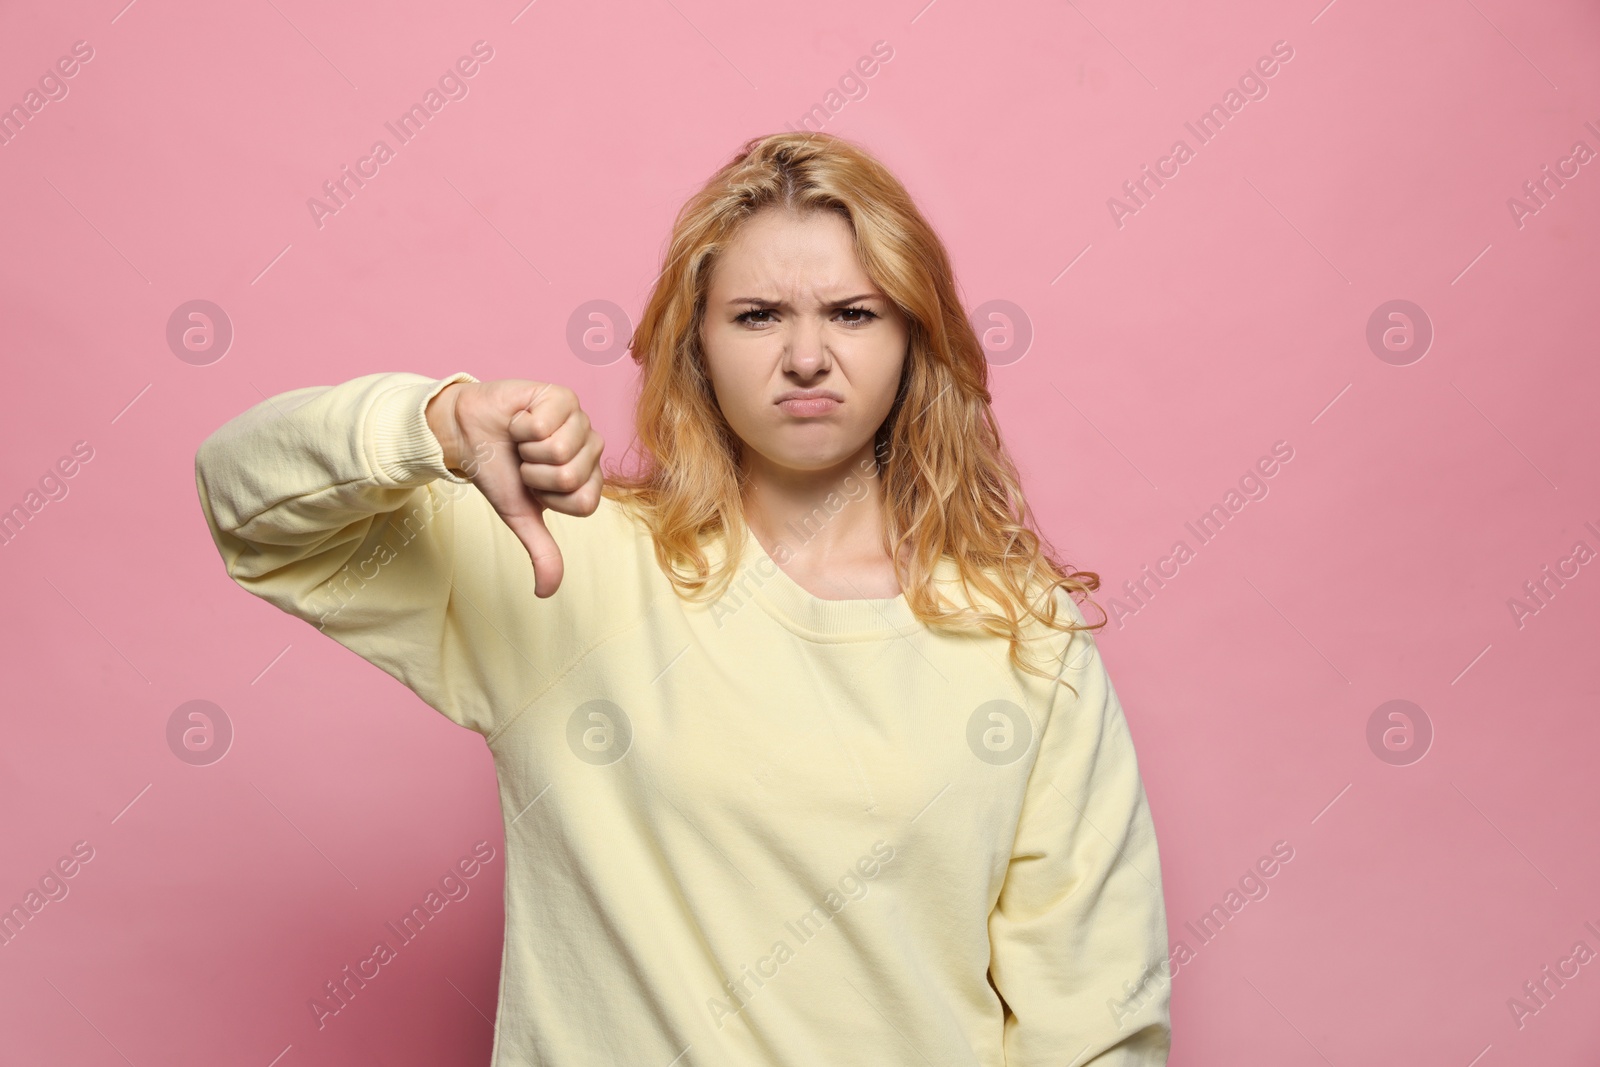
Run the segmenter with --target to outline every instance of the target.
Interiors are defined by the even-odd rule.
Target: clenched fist
[[[604,444],[570,388],[531,380],[507,379],[480,383],[458,382],[445,387],[428,404],[425,418],[442,446],[446,467],[471,480],[528,550],[535,572],[535,592],[540,599],[552,595],[561,583],[564,560],[541,515],[546,507],[581,518],[593,514],[599,504],[603,479],[599,463]]]

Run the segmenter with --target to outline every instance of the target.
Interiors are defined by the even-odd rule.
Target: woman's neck
[[[829,472],[776,472],[764,478],[755,473],[747,479],[743,502],[745,522],[768,554],[797,583],[825,599],[894,597],[901,592],[892,561],[884,549],[884,508],[881,482],[868,450],[865,463],[850,462]]]

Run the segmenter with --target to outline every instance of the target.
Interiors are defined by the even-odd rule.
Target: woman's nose
[[[832,358],[823,325],[814,318],[800,317],[784,340],[785,344],[784,359],[785,369],[804,377],[811,377],[831,367]]]

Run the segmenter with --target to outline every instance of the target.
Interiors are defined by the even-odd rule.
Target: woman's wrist
[[[453,472],[460,474],[464,473],[462,465],[463,455],[459,425],[456,415],[456,403],[460,388],[469,383],[455,382],[443,389],[430,400],[425,409],[425,419],[442,449],[445,467]]]

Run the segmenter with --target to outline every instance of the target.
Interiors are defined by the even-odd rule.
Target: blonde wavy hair
[[[744,532],[741,445],[715,400],[699,340],[712,266],[742,223],[764,207],[837,212],[851,224],[857,254],[868,275],[910,322],[907,356],[896,400],[875,438],[876,474],[881,479],[885,516],[884,541],[910,608],[926,626],[1007,637],[1011,664],[1036,675],[1051,676],[1021,661],[1029,618],[1054,631],[1094,630],[1106,624],[1059,623],[1057,587],[1085,598],[1100,585],[1099,575],[1059,563],[1047,539],[1034,530],[1015,467],[1001,441],[988,390],[988,362],[959,299],[946,249],[900,182],[862,147],[829,133],[793,132],[753,138],[679,209],[660,274],[628,347],[639,368],[634,443],[643,453],[631,471],[605,469],[604,495],[631,508],[652,533],[659,563],[684,599],[718,600],[739,568]],[[954,559],[967,597],[986,598],[994,610],[950,604],[937,594],[931,577],[941,556]],[[713,574],[703,549],[705,537],[730,534],[723,566]]]

